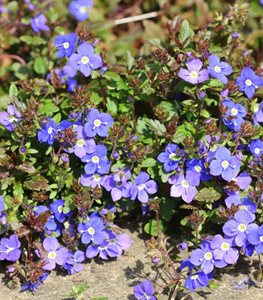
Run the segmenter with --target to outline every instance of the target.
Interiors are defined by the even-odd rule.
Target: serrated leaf
[[[27,173],[34,173],[35,171],[35,167],[30,164],[31,163],[25,162],[24,163],[18,166],[17,169]]]
[[[164,136],[166,133],[166,127],[157,120],[148,119],[144,119],[144,121],[148,126],[156,135],[160,136]]]
[[[208,202],[213,202],[220,199],[221,198],[221,194],[214,189],[215,188],[210,187],[208,188],[204,188],[198,192],[198,193],[195,197],[195,198],[197,201]]]

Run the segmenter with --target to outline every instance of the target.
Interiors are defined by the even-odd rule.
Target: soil
[[[85,281],[89,286],[84,295],[84,300],[89,300],[95,297],[104,297],[109,300],[134,300],[133,293],[133,287],[142,280],[146,278],[154,278],[156,273],[152,268],[152,264],[150,259],[146,254],[146,249],[145,242],[148,237],[142,234],[142,225],[136,225],[132,223],[127,225],[125,231],[130,234],[133,241],[132,247],[121,257],[117,259],[108,261],[94,260],[85,265],[85,269],[80,273],[66,276],[53,272],[39,289],[33,294],[29,292],[20,293],[19,288],[9,289],[2,281],[2,286],[0,290],[0,300],[74,300],[69,296],[72,286]],[[233,286],[241,282],[252,273],[255,268],[256,258],[245,258],[235,266],[216,274],[216,283],[221,285],[212,291],[208,289],[204,289],[200,292],[187,295],[181,295],[175,299],[194,300],[201,300],[205,299],[212,300],[220,300],[224,299],[231,300],[263,300],[263,285],[259,283],[255,284],[245,284],[239,288]],[[158,300],[168,300],[169,296],[158,296]],[[0,276],[1,281],[3,278],[3,272]]]

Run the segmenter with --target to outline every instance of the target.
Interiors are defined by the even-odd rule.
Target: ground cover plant
[[[21,291],[34,291],[42,285],[53,269],[68,275],[81,272],[90,259],[111,260],[120,256],[132,246],[132,239],[121,228],[122,217],[141,215],[140,219],[149,238],[147,242],[148,253],[157,271],[156,279],[146,278],[134,286],[134,299],[153,300],[164,294],[169,299],[184,299],[204,287],[215,288],[214,273],[238,263],[241,256],[258,255],[258,269],[254,275],[255,280],[261,281],[263,274],[260,256],[263,252],[263,159],[263,17],[263,1],[153,1],[109,1],[105,0],[41,1],[0,1],[0,109],[0,261],[5,272],[6,282],[13,282],[21,286]],[[80,298],[87,287],[83,285],[73,290],[73,297]]]

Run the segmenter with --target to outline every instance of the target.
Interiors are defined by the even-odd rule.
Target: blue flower
[[[200,184],[200,180],[205,181],[207,181],[211,179],[211,175],[209,173],[208,175],[208,170],[205,166],[205,160],[203,159],[190,159],[186,161],[187,171],[190,175],[195,177],[199,179],[199,180],[197,183],[198,186]]]
[[[251,68],[247,67],[242,70],[241,74],[236,80],[237,85],[239,86],[239,90],[244,92],[249,99],[251,99],[252,98],[254,94],[256,89],[262,86],[263,86],[263,81],[260,76],[257,76],[253,70]]]
[[[258,255],[262,254],[263,252],[263,226],[262,224],[259,228],[256,224],[250,231],[247,236],[248,241],[253,245],[255,245],[255,249]]]
[[[70,56],[69,61],[69,65],[75,70],[80,70],[80,71],[85,77],[89,77],[91,73],[91,70],[94,70],[99,68],[102,67],[103,63],[101,58],[100,55],[94,53],[94,47],[90,44],[89,44],[85,42],[79,46],[77,50],[78,54],[75,53]]]
[[[14,105],[10,104],[7,108],[7,111],[1,112],[0,113],[0,124],[4,125],[7,130],[12,132],[19,122],[21,118],[21,115],[19,111],[18,112]]]
[[[213,271],[214,267],[215,266],[219,268],[223,268],[228,264],[222,259],[216,259],[214,255],[213,250],[211,247],[210,242],[203,242],[200,247],[200,249],[195,249],[192,253],[190,260],[191,263],[196,266],[200,266],[204,273],[207,274],[211,273]]]
[[[142,172],[138,174],[134,181],[136,183],[131,187],[130,191],[131,199],[134,200],[135,200],[137,196],[140,202],[141,201],[143,203],[147,203],[149,200],[149,195],[147,194],[154,194],[157,192],[158,188],[157,183],[153,180],[149,180],[150,178],[149,174],[145,172]]]
[[[104,224],[101,218],[95,216],[91,218],[90,217],[90,221],[85,223],[80,223],[78,226],[78,232],[82,234],[81,238],[81,242],[84,244],[88,244],[92,241],[94,244],[99,245],[104,241]]]
[[[46,25],[47,19],[42,13],[38,15],[32,19],[31,20],[31,26],[33,30],[37,33],[41,31],[48,31],[51,29]]]
[[[201,69],[203,65],[202,61],[199,59],[193,59],[188,61],[187,60],[186,65],[187,69],[181,68],[180,69],[177,75],[180,78],[192,84],[195,84],[200,83],[209,79],[209,74],[206,68],[201,70]]]
[[[28,289],[32,292],[40,286],[45,280],[48,276],[50,274],[46,273],[43,273],[45,274],[40,275],[36,282],[34,282],[30,281],[23,285],[21,291],[22,292]]]
[[[259,140],[261,139],[255,139],[257,140],[253,140],[250,145],[250,150],[254,157],[255,156],[256,158],[260,158],[263,154],[263,141]]]
[[[65,201],[61,199],[55,201],[50,204],[50,210],[54,213],[55,217],[58,222],[63,223],[65,221],[66,217],[70,216],[73,213],[69,211],[70,212],[64,213],[65,208],[64,207]]]
[[[231,130],[239,131],[242,124],[244,120],[243,119],[243,118],[246,114],[247,113],[245,108],[240,104],[236,104],[231,100],[224,100],[222,103],[224,112],[223,115],[223,120],[224,124],[228,126]]]
[[[217,176],[221,175],[223,179],[224,179],[229,182],[234,178],[236,177],[240,169],[241,163],[235,156],[231,156],[231,152],[226,148],[224,147],[220,147],[216,149],[215,157],[210,164],[210,174]]]
[[[93,6],[93,1],[91,0],[73,0],[69,5],[69,10],[72,15],[79,21],[81,22],[86,20],[89,16],[88,12],[88,8]]]
[[[62,58],[63,56],[70,57],[73,53],[74,52],[77,39],[77,35],[74,33],[70,33],[66,35],[57,36],[54,40],[54,43],[58,50],[57,56],[58,58]]]
[[[112,125],[113,121],[113,119],[109,114],[105,113],[99,113],[98,109],[91,108],[88,114],[87,115],[88,122],[84,125],[84,130],[87,137],[93,137],[97,134],[102,137],[106,137],[108,134],[108,130],[111,125]]]
[[[229,220],[225,223],[223,227],[223,231],[227,236],[232,237],[233,237],[237,246],[241,247],[245,244],[247,240],[247,236],[250,231],[255,229],[257,226],[256,224],[252,223],[255,219],[255,215],[247,211],[243,210],[240,210],[235,213],[234,218],[234,219]]]
[[[93,153],[85,155],[81,160],[86,163],[85,167],[84,167],[86,175],[95,174],[93,173],[105,174],[109,172],[110,168],[110,162],[106,156],[107,154],[107,148],[103,145],[98,145],[97,144],[96,149]]]
[[[166,172],[170,172],[174,170],[178,167],[178,163],[182,160],[184,153],[184,151],[179,148],[178,145],[174,144],[168,144],[165,149],[165,152],[160,153],[157,158],[160,162],[164,163],[164,169]]]
[[[191,291],[193,291],[199,287],[205,287],[209,285],[209,280],[208,275],[201,271],[200,271],[193,274],[189,275],[185,282],[184,287],[190,290]]]
[[[64,267],[67,271],[69,275],[73,275],[72,274],[81,272],[83,269],[83,265],[80,263],[83,262],[85,259],[85,255],[83,251],[79,250],[77,250],[74,254],[71,252],[69,252],[68,257],[65,262]]]
[[[59,127],[51,118],[47,118],[43,123],[42,128],[41,130],[38,130],[38,140],[41,142],[47,143],[51,145],[52,145],[55,139],[55,137],[59,129]]]
[[[143,300],[156,300],[156,298],[154,295],[154,288],[151,281],[149,280],[144,280],[139,284],[134,287],[134,295],[136,299]]]
[[[220,62],[220,59],[215,55],[211,55],[208,57],[209,63],[208,72],[212,77],[216,78],[225,84],[228,82],[226,75],[230,75],[232,72],[232,68],[228,63],[224,62]]]

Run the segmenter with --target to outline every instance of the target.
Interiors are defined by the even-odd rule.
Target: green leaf
[[[169,221],[171,220],[173,215],[175,211],[175,199],[170,198],[166,198],[162,200],[160,204],[160,212],[161,218],[168,222]]]
[[[126,53],[127,55],[127,62],[128,70],[131,70],[134,65],[135,61],[135,60],[130,51],[128,49]]]
[[[44,99],[42,104],[41,102],[39,110],[42,113],[40,114],[51,116],[54,112],[58,112],[59,111],[59,107],[54,104],[52,100],[53,99]]]
[[[13,83],[12,83],[9,88],[9,95],[10,97],[15,96],[19,95],[18,94],[18,90],[15,84]]]
[[[179,35],[179,40],[181,43],[185,43],[187,41],[187,39],[191,38],[194,34],[193,30],[191,29],[188,21],[186,20],[184,20],[181,27]],[[187,44],[185,44],[185,46],[190,43],[188,41]]]
[[[21,201],[23,200],[23,195],[24,191],[22,185],[22,183],[20,182],[15,182],[13,185],[13,193],[15,197]]]
[[[48,70],[48,63],[46,58],[44,57],[37,57],[34,61],[34,69],[37,74],[46,74]]]
[[[148,126],[156,135],[160,136],[164,136],[166,133],[166,127],[157,120],[147,119],[145,117],[144,121]]]
[[[108,110],[110,114],[115,115],[117,113],[118,109],[117,104],[114,102],[116,101],[110,100],[108,97],[106,105],[107,109]]]
[[[208,188],[204,188],[198,192],[198,193],[195,197],[195,198],[197,201],[208,202],[213,202],[220,199],[221,198],[221,194],[214,189],[215,188],[210,187]]]
[[[39,46],[40,45],[48,43],[45,40],[39,36],[34,36],[24,35],[20,37],[20,40],[28,44],[29,45]]]
[[[156,161],[156,160],[152,158],[148,158],[146,159],[142,162],[141,167],[150,167],[155,166],[157,162]]]
[[[157,221],[155,220],[149,220],[151,221],[147,223],[144,227],[144,229],[146,233],[151,235],[154,236],[158,236],[158,234]],[[163,233],[164,231],[164,226],[161,220],[160,221],[160,229]]]

